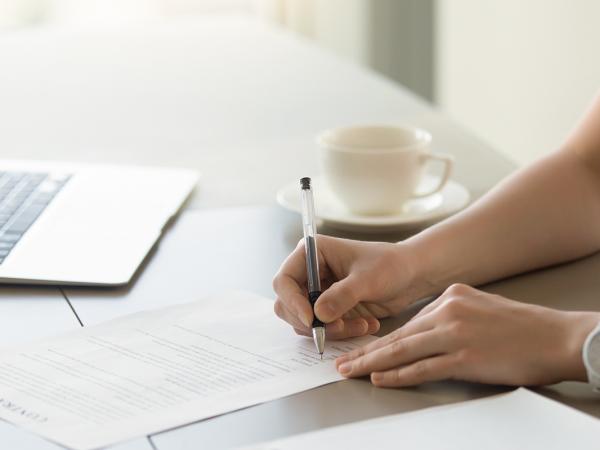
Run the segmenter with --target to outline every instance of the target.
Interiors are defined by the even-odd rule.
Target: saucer
[[[344,207],[336,198],[322,178],[315,177],[311,180],[314,188],[315,214],[325,225],[342,230],[365,232],[381,232],[413,229],[439,221],[463,209],[468,205],[470,198],[469,191],[462,185],[454,181],[450,180],[441,191],[424,198],[410,200],[405,203],[401,212],[388,215],[361,215],[353,213]],[[282,187],[277,194],[277,202],[283,207],[289,210],[301,213],[300,187],[298,181]],[[432,175],[425,175],[417,191],[422,191],[438,183],[439,178]]]

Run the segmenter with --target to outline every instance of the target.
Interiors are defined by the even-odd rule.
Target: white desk
[[[41,338],[50,334],[55,334],[75,329],[80,326],[69,305],[59,288],[37,288],[3,287],[0,290],[0,348]]]
[[[183,214],[164,237],[156,249],[148,258],[133,284],[125,288],[111,289],[67,288],[65,291],[83,324],[90,325],[136,311],[189,301],[226,290],[246,290],[268,297],[272,297],[271,280],[283,259],[298,240],[293,231],[297,223],[295,215],[273,208],[257,207],[223,209],[214,211],[198,211]]]
[[[176,23],[128,30],[80,31],[39,30],[0,35],[0,145],[4,157],[37,158],[195,167],[205,175],[188,209],[202,210],[182,217],[170,230],[130,287],[116,290],[66,289],[65,293],[84,326],[125,313],[191,299],[225,288],[244,288],[269,296],[272,274],[301,235],[296,216],[273,207],[275,190],[289,181],[316,172],[313,138],[319,130],[338,125],[365,122],[407,122],[432,130],[435,149],[452,153],[458,158],[455,178],[479,196],[512,170],[514,166],[488,146],[409,93],[374,74],[328,55],[298,38],[241,17],[222,17],[204,21]],[[381,390],[362,380],[346,381],[153,436],[152,444],[160,450],[209,448],[215,449],[385,414],[467,399],[498,392],[499,388],[459,383],[436,383],[415,389]],[[6,332],[0,338],[11,343],[43,335],[79,326],[60,290],[2,288],[0,299],[0,324]],[[578,292],[576,305],[595,307],[591,294],[600,291],[597,275],[600,259],[593,259],[496,284],[489,289],[519,298],[562,306],[566,290],[576,278],[586,292]],[[600,414],[585,385],[563,384],[543,391],[586,410]],[[12,439],[11,448],[56,448],[7,425],[0,426],[0,439]],[[141,439],[121,447],[150,449],[150,441]],[[386,324],[387,330],[403,322],[414,310]],[[264,206],[214,210],[208,208],[249,205]]]

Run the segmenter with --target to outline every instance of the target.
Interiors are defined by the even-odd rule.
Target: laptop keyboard
[[[4,261],[27,230],[31,226],[69,179],[71,175],[50,173],[32,172],[33,173],[0,171],[0,264]]]

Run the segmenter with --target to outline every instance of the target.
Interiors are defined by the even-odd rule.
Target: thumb
[[[327,323],[331,322],[341,317],[359,303],[361,297],[360,293],[365,280],[361,281],[351,275],[333,284],[320,295],[315,305],[315,314],[322,322]]]

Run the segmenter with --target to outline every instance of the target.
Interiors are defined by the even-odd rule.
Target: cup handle
[[[424,153],[421,157],[425,164],[430,161],[438,161],[444,164],[443,172],[438,184],[432,189],[426,192],[418,193],[413,194],[412,198],[421,198],[429,196],[442,190],[448,181],[452,172],[454,158],[450,155],[438,153]]]

